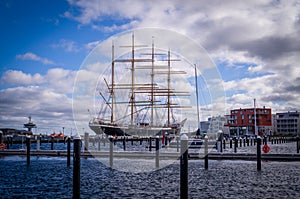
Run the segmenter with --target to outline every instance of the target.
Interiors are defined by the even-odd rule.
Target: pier
[[[112,154],[114,158],[125,158],[150,159],[159,157],[161,159],[178,159],[180,155],[180,143],[178,139],[173,137],[159,137],[155,138],[147,137],[117,137],[108,139],[97,136],[90,137],[87,133],[82,141],[84,148],[82,148],[81,156],[84,158],[109,158],[112,149]],[[237,138],[233,138],[233,143],[231,139],[221,139],[223,141],[207,140],[207,158],[211,160],[256,160],[256,151],[255,147],[256,140],[252,138],[247,139]],[[269,138],[269,144],[271,147],[271,153],[264,153],[260,156],[262,160],[287,161],[300,161],[299,146],[299,138],[271,137],[273,138]],[[66,137],[61,139],[39,136],[32,136],[30,140],[31,145],[30,156],[64,156],[68,157],[68,151],[66,147],[68,147],[68,140],[70,143],[74,141]],[[6,143],[6,148],[0,151],[0,156],[26,156],[27,152],[26,148],[17,149],[13,149],[13,145],[26,145],[26,137],[15,140],[2,136],[3,143]],[[204,140],[198,139],[189,139],[189,149],[188,159],[204,159],[206,153],[204,147]],[[292,153],[282,152],[279,151],[273,152],[275,147],[286,143],[291,143],[295,148]],[[135,151],[129,147],[134,145],[138,146],[141,151]],[[50,143],[50,148],[46,150],[39,147]],[[58,145],[65,147],[65,150],[57,149]],[[70,149],[69,156],[73,156],[73,150]],[[265,137],[262,146],[268,141]],[[109,150],[111,144],[116,146]],[[245,144],[239,146],[238,141]]]
[[[275,138],[272,143],[270,138],[269,144],[271,149],[271,153],[262,153],[259,160],[256,152],[267,144],[266,138],[262,139],[262,146],[259,146],[258,140],[237,138],[235,140],[235,147],[232,146],[232,140],[228,139],[217,140],[207,139],[189,139],[185,141],[188,147],[186,151],[181,138],[164,138],[160,137],[150,138],[130,138],[122,137],[105,139],[107,138],[92,137],[86,134],[82,140],[78,139],[71,140],[70,138],[57,140],[50,139],[41,144],[46,150],[40,148],[40,139],[26,137],[26,143],[27,148],[17,149],[13,149],[17,146],[21,146],[21,144],[9,143],[10,149],[0,150],[0,156],[3,159],[16,157],[27,160],[27,170],[57,161],[64,164],[64,168],[68,168],[67,173],[73,172],[72,182],[66,181],[68,189],[67,196],[72,197],[69,193],[73,193],[73,198],[88,197],[96,197],[91,192],[87,191],[94,188],[87,188],[86,177],[90,175],[85,171],[97,162],[105,163],[105,167],[101,164],[101,171],[88,178],[96,178],[104,171],[109,176],[120,175],[126,171],[135,178],[144,178],[140,176],[151,175],[155,173],[144,174],[146,168],[152,168],[158,176],[162,175],[165,181],[175,182],[180,189],[180,193],[176,193],[173,197],[187,198],[190,197],[196,197],[195,192],[195,187],[204,186],[206,185],[200,182],[195,182],[195,175],[204,177],[210,173],[217,173],[221,169],[218,179],[222,179],[222,175],[231,175],[231,169],[238,170],[246,166],[240,166],[246,164],[247,170],[252,175],[257,175],[261,172],[265,172],[269,173],[274,171],[268,169],[270,164],[278,165],[290,163],[290,164],[299,164],[294,162],[300,161],[300,154],[298,153],[299,139],[295,138]],[[131,174],[131,162],[139,162],[138,165],[142,164],[142,170],[136,170],[142,174]],[[59,178],[63,170],[60,166],[54,174],[52,169],[46,173],[52,172],[53,177]],[[111,190],[105,192],[106,189],[99,189],[101,196],[113,197]],[[242,178],[249,178],[248,174],[244,174],[234,173]],[[108,186],[114,183],[115,178],[110,180]],[[165,168],[165,162],[173,163]],[[125,167],[125,171],[118,172],[121,167]],[[93,173],[99,166],[88,172]],[[157,177],[151,177],[152,182]],[[118,192],[119,197],[124,192]],[[130,182],[131,186],[134,186],[134,182]],[[124,196],[130,195],[127,191]],[[289,172],[294,172],[291,167]],[[152,196],[157,196],[153,191]],[[18,196],[14,190],[14,196]],[[131,196],[137,196],[133,192]],[[137,146],[140,151],[135,150]],[[73,164],[70,164],[71,157]],[[263,179],[267,182],[270,179]],[[245,143],[240,146],[240,142]],[[169,175],[171,171],[174,175]],[[8,140],[4,138],[5,143]],[[29,175],[35,175],[35,172]],[[6,192],[6,195],[12,195]],[[254,169],[257,174],[253,173]]]
[[[256,154],[250,153],[239,153],[241,154],[233,153],[218,153],[214,152],[208,154],[208,159],[213,160],[249,160],[253,161],[256,160]],[[116,158],[142,159],[154,159],[157,155],[154,153],[144,152],[134,151],[136,152],[130,151],[125,151],[123,152],[119,151],[117,152],[113,152],[113,157]],[[277,161],[300,161],[300,154],[262,154],[262,160]],[[30,155],[33,156],[40,156],[61,157],[67,157],[67,150],[31,150]],[[81,158],[108,158],[111,152],[107,151],[86,151],[88,152],[81,151]],[[26,157],[26,150],[6,150],[4,151],[0,151],[0,156],[19,156]],[[170,159],[175,160],[179,159],[180,153],[174,152],[160,152],[159,155],[160,159]],[[203,154],[193,152],[189,152],[188,157],[190,159],[196,160],[199,159],[203,159]],[[71,151],[71,156],[73,156],[73,151]]]

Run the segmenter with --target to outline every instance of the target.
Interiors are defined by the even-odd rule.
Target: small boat
[[[55,132],[51,134],[50,137],[53,138],[64,138],[64,136],[62,132],[61,132],[58,134],[56,134]]]

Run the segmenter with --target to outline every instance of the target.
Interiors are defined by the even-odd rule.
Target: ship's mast
[[[168,89],[167,94],[167,106],[168,116],[167,120],[168,118],[167,123],[168,121],[168,127],[170,127],[170,113],[171,115],[170,110],[171,112],[170,106],[171,102],[170,104],[170,78],[171,80],[170,75],[170,71],[171,73],[170,68],[171,64],[170,63],[170,48],[168,51],[168,71],[167,84],[168,82],[167,89]]]
[[[150,122],[150,126],[153,126],[154,109],[154,42],[152,39],[152,56],[151,60],[152,58],[151,73],[151,111]]]
[[[135,124],[134,123],[134,106],[135,102],[134,85],[134,34],[132,34],[132,59],[131,64],[132,62],[131,71],[131,125]]]
[[[112,83],[111,88],[111,123],[114,123],[114,44],[112,44],[112,80],[111,80],[112,82],[111,85]]]
[[[195,76],[196,92],[197,108],[197,121],[198,125],[197,134],[201,135],[200,134],[200,122],[199,107],[199,103],[198,88],[198,80],[197,69],[196,65],[194,65],[195,67]]]
[[[110,88],[111,99],[112,103],[111,112],[111,123],[116,123],[114,122],[119,121],[114,118],[114,104],[124,104],[129,102],[127,101],[117,101],[114,95],[115,90],[124,89],[129,89],[131,93],[130,94],[130,99],[129,103],[130,109],[129,113],[130,117],[130,121],[131,125],[135,125],[135,120],[134,115],[138,113],[146,108],[151,108],[150,113],[150,126],[154,126],[154,108],[167,108],[168,114],[168,119],[167,124],[169,128],[171,125],[171,108],[190,108],[190,106],[181,106],[176,103],[175,104],[171,102],[171,96],[189,96],[189,93],[185,91],[175,91],[171,87],[171,74],[184,74],[187,72],[181,71],[171,71],[171,61],[181,61],[178,59],[171,59],[171,54],[169,49],[167,57],[169,58],[158,61],[168,61],[168,65],[156,65],[155,61],[157,61],[154,56],[165,56],[165,53],[155,53],[154,44],[154,40],[152,40],[152,46],[151,53],[142,53],[137,55],[151,55],[151,59],[145,58],[135,58],[135,49],[141,47],[147,47],[147,45],[135,45],[134,36],[133,32],[131,45],[119,46],[122,47],[130,47],[132,52],[130,58],[120,59],[114,59],[114,44],[112,50],[112,84]],[[114,70],[115,64],[121,62],[131,62],[131,81],[129,84],[123,83],[116,84],[114,78]],[[144,83],[135,83],[135,69],[143,70],[143,69],[151,71],[151,84]],[[158,74],[162,74],[167,75],[167,88],[159,88],[154,81],[155,75]],[[150,100],[140,100],[136,101],[135,94],[143,94],[145,93],[150,94]],[[167,104],[159,104],[160,100],[157,100],[156,97],[163,97],[167,95]],[[140,63],[151,63],[151,65],[136,65],[135,62]],[[135,110],[136,106],[142,107],[143,105],[144,108],[137,111]],[[156,71],[157,68],[160,71]]]

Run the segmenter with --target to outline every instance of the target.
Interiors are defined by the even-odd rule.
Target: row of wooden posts
[[[237,153],[237,148],[239,147],[243,147],[256,145],[257,139],[253,138],[241,138],[233,137],[233,139],[230,139],[229,142],[229,146],[230,148],[234,147],[234,152]],[[270,137],[264,136],[262,140],[262,144],[267,146],[268,142],[272,144],[280,144],[285,143],[297,141],[295,142],[298,143],[299,137],[294,138],[278,137]],[[227,141],[226,139],[221,139],[216,142],[216,148],[218,152],[223,152],[223,149],[226,149],[226,145]],[[299,153],[299,144],[297,144],[297,153]]]
[[[180,198],[188,198],[188,147],[189,149],[188,142],[188,138],[186,135],[182,135],[180,141],[180,194]],[[73,151],[73,198],[80,198],[80,163],[82,142],[80,138],[75,138],[73,141],[74,146]],[[252,139],[244,141],[244,147],[246,142],[252,144],[252,142],[257,145],[257,171],[261,171],[261,144],[267,144],[267,140],[266,136],[263,140],[259,137],[255,138],[257,139]],[[204,160],[204,168],[208,170],[208,137],[206,136],[204,140],[205,153]],[[156,136],[155,140],[155,144],[156,156],[155,162],[156,168],[159,168],[159,146],[160,138]],[[67,137],[67,166],[70,166],[71,162],[71,139]],[[113,168],[113,147],[114,143],[112,138],[109,139],[110,146],[109,159],[110,167]],[[27,165],[30,165],[30,144],[31,142],[29,136],[26,139],[27,151],[26,149],[27,155]],[[238,146],[238,138],[233,139],[234,143],[235,153]],[[85,134],[84,145],[88,146],[89,139],[87,134]],[[297,153],[299,153],[299,141],[299,137],[297,137]],[[280,139],[276,139],[276,140],[270,143],[275,143],[284,142],[284,138],[282,141],[276,141]],[[230,140],[230,147],[232,147],[232,140]],[[242,146],[242,141],[240,138],[240,146]],[[225,145],[223,141],[223,145],[225,149]],[[222,146],[220,143],[219,146]]]

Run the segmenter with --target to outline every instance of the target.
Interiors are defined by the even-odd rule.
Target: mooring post
[[[177,152],[179,152],[179,137],[177,135],[176,139],[177,145]]]
[[[168,144],[168,136],[169,135],[165,134],[165,140],[164,141],[165,143],[164,144],[166,148]]]
[[[181,136],[181,147],[180,170],[180,198],[183,199],[187,199],[188,197],[188,136],[184,134],[184,135]]]
[[[39,137],[40,143],[40,147],[42,143],[42,134],[41,133]]]
[[[264,145],[267,145],[267,136],[264,136]]]
[[[237,137],[234,137],[234,152],[237,153],[238,142]]]
[[[296,139],[297,145],[297,153],[299,153],[300,144],[299,140],[300,140],[298,135]]]
[[[67,139],[67,165],[69,168],[70,164],[70,157],[71,151],[70,153],[71,149],[71,140],[69,136]]]
[[[81,147],[81,142],[80,138],[76,137],[74,140],[74,146],[73,153],[74,151],[73,158],[73,193],[73,199],[79,199],[80,197],[80,165]]]
[[[26,138],[27,152],[26,150],[27,154],[27,166],[31,165],[30,164],[30,150],[31,146],[30,148],[31,143],[30,142],[30,138],[28,135]]]
[[[241,148],[242,146],[242,139],[243,138],[239,137],[240,145]]]
[[[41,138],[37,137],[36,142],[37,142],[36,147],[37,150],[40,150],[40,139]]]
[[[100,151],[101,145],[100,147],[101,143],[101,139],[99,135],[98,137],[98,151]]]
[[[223,139],[223,145],[224,151],[226,148],[226,141],[227,140]]]
[[[88,151],[89,149],[89,134],[90,133],[86,132],[84,134],[84,151]]]
[[[205,141],[205,147],[204,154],[205,162],[204,160],[205,164],[205,168],[207,171],[208,167],[208,137],[206,134],[204,139]]]
[[[109,156],[110,168],[114,167],[113,166],[113,138],[109,138],[110,144],[110,158]]]
[[[220,130],[218,131],[219,135],[219,140],[218,141],[220,144],[219,143],[220,149],[221,154],[223,151],[222,140],[223,142],[223,132]]]
[[[152,151],[152,137],[150,137],[149,140],[149,151]]]
[[[126,151],[126,137],[124,135],[123,142],[123,150]]]
[[[159,168],[159,136],[156,136],[156,146],[155,144],[156,150],[156,161],[155,162],[156,168]]]
[[[257,171],[261,171],[261,138],[259,135],[257,138]]]
[[[232,148],[232,138],[230,138],[230,148]]]
[[[54,150],[54,137],[51,137],[51,150]]]
[[[243,138],[243,144],[245,148],[246,146],[246,140],[247,139]]]

